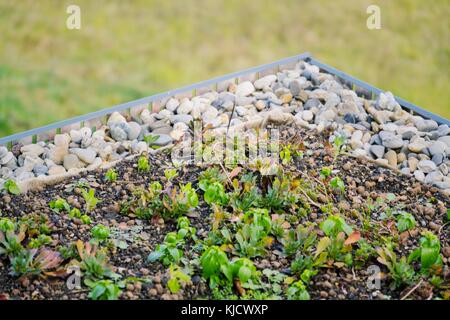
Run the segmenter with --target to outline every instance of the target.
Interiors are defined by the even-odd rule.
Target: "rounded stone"
[[[385,147],[380,145],[372,145],[369,150],[376,158],[383,158],[385,151]]]
[[[46,175],[47,174],[49,170],[47,166],[40,164],[38,164],[34,166],[33,171],[37,176],[44,175]]]
[[[79,148],[75,148],[71,150],[71,153],[76,155],[80,160],[88,164],[89,164],[93,163],[96,157],[97,153],[96,151],[91,148],[83,149]]]
[[[65,169],[68,170],[73,169],[77,169],[82,167],[82,165],[80,162],[78,157],[74,154],[69,154],[64,157],[64,159],[63,164]]]
[[[415,171],[414,172],[414,176],[418,181],[423,182],[425,179],[425,175],[422,171],[418,170],[417,170]]]
[[[121,127],[119,126],[114,126],[110,128],[110,134],[113,139],[120,142],[120,141],[124,141],[127,140],[128,136],[127,132]]]
[[[129,122],[128,124],[129,128],[128,135],[127,133],[128,140],[134,140],[138,138],[141,133],[142,129],[140,125],[136,122]]]
[[[253,85],[250,81],[245,81],[237,85],[236,90],[236,92],[235,92],[237,96],[248,96],[254,92],[255,91],[255,87]]]
[[[271,86],[273,82],[275,82],[277,79],[276,75],[268,75],[264,77],[259,79],[254,82],[254,86],[255,88],[260,90]]]
[[[171,118],[171,122],[174,124],[181,122],[181,123],[188,124],[193,121],[193,117],[191,115],[187,114],[180,114],[176,115],[173,115]]]
[[[418,130],[423,132],[427,132],[431,131],[436,130],[438,129],[438,125],[436,121],[430,119],[430,120],[423,119],[419,119],[419,120],[415,122],[415,124]]]
[[[57,165],[52,167],[48,169],[48,175],[57,175],[66,173],[66,169],[62,166]]]
[[[164,134],[160,134],[158,138],[154,143],[153,141],[153,145],[159,146],[163,146],[167,145],[172,142],[173,142],[173,138],[169,135]]]
[[[308,122],[312,121],[314,117],[314,115],[310,110],[306,110],[302,112],[302,119]]]
[[[165,106],[166,109],[174,113],[179,105],[179,101],[177,99],[173,98],[172,98],[168,100]]]
[[[440,141],[434,141],[430,147],[429,145],[429,151],[432,156],[438,154],[443,154],[445,151],[447,147],[447,146],[444,142]]]
[[[424,173],[429,173],[436,170],[437,166],[436,165],[433,161],[427,160],[421,160],[423,161],[419,161],[418,165],[418,169],[422,171]]]
[[[193,103],[189,100],[184,100],[177,109],[177,113],[181,115],[186,114],[190,114],[193,108]]]
[[[395,151],[391,150],[389,150],[385,155],[385,159],[387,159],[390,166],[396,167],[397,165],[397,155]]]

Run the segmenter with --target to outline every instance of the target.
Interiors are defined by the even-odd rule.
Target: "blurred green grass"
[[[184,85],[307,51],[322,61],[431,111],[450,118],[450,29],[448,23],[450,5],[448,1],[401,0],[394,1],[354,0],[255,0],[115,1],[97,1],[77,0],[76,4],[81,7],[82,30],[67,30],[66,25],[66,7],[74,1],[14,1],[0,0],[0,136],[14,133]],[[374,3],[381,7],[382,30],[368,30],[366,26],[366,7]]]

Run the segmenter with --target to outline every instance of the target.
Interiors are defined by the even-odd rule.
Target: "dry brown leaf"
[[[345,246],[350,245],[359,241],[360,237],[360,232],[356,231],[354,232],[348,236],[344,243]]]

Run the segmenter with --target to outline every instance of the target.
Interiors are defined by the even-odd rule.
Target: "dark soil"
[[[167,287],[167,269],[159,262],[151,264],[147,263],[147,257],[163,239],[165,234],[176,229],[176,221],[157,219],[147,220],[120,213],[121,205],[132,198],[132,191],[139,187],[146,187],[153,181],[165,182],[164,169],[172,168],[167,152],[149,156],[151,171],[145,174],[138,172],[136,161],[124,161],[115,166],[119,179],[115,182],[104,181],[105,172],[100,170],[72,178],[62,183],[47,187],[43,190],[21,195],[4,195],[0,200],[0,209],[2,217],[13,217],[18,219],[35,214],[47,216],[50,225],[53,242],[50,247],[68,246],[78,240],[89,241],[91,227],[99,223],[132,236],[126,249],[110,248],[110,263],[122,277],[134,277],[149,280],[126,285],[120,299],[186,299],[211,298],[211,292],[199,269],[192,276],[192,282],[176,294],[171,294]],[[416,247],[423,231],[428,230],[439,236],[444,265],[442,276],[444,289],[449,279],[450,242],[446,209],[450,207],[450,198],[435,188],[418,182],[413,177],[402,175],[364,160],[345,155],[339,155],[335,161],[325,133],[321,137],[316,133],[293,128],[282,131],[285,142],[303,146],[304,158],[297,158],[284,169],[296,175],[318,180],[321,167],[333,166],[346,185],[345,193],[331,195],[333,202],[333,212],[344,214],[348,223],[358,228],[365,239],[378,239],[382,236],[392,236],[398,240],[397,256],[407,256]],[[408,297],[414,299],[426,299],[439,297],[444,290],[435,288],[425,281],[415,288],[415,284],[394,289],[390,286],[391,280],[385,267],[373,255],[359,268],[336,267],[322,268],[307,287],[312,299],[400,299],[412,290]],[[90,289],[84,286],[81,290],[68,290],[65,278],[51,277],[34,277],[18,278],[9,274],[9,259],[0,255],[0,296],[12,299],[86,299]],[[381,224],[377,234],[366,231],[357,213],[363,210],[370,199],[374,201],[379,197],[385,197],[389,192],[395,195],[394,204],[402,204],[403,210],[413,214],[417,222],[415,229],[399,234],[393,224],[380,222],[379,217],[381,210],[374,210],[371,215],[372,223]],[[96,191],[96,195],[101,201],[90,214],[92,225],[83,225],[79,219],[70,218],[66,213],[55,213],[49,207],[49,202],[57,198],[66,199],[70,205],[83,211],[84,205],[80,181],[86,183]],[[289,275],[292,258],[283,257],[282,246],[278,241],[274,241],[266,256],[252,259],[259,270],[273,269]],[[203,201],[202,192],[198,190],[200,205],[190,217],[191,225],[196,228],[200,239],[205,238],[211,229],[211,208]],[[187,164],[174,180],[174,184],[192,182],[197,189],[198,176],[204,167]],[[380,290],[370,290],[367,286],[367,268],[371,265],[378,265],[384,273]],[[317,206],[311,206],[311,212],[296,223],[321,222],[327,216]],[[192,242],[186,245],[185,256],[193,258],[199,255],[191,249]],[[323,198],[319,196],[316,202],[322,204]]]

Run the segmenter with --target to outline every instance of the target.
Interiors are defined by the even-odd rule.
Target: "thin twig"
[[[404,300],[413,292],[422,284],[423,280],[424,279],[421,279],[418,284],[413,287],[407,294],[400,299],[400,300]]]

